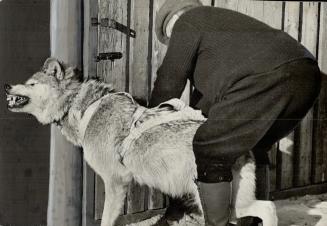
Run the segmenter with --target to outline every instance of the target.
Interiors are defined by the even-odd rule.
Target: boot
[[[230,213],[231,188],[231,182],[209,183],[198,182],[199,191],[205,219],[206,223],[204,224],[207,226],[224,226],[228,225]]]

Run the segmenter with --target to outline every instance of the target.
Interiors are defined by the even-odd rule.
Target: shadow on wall
[[[0,225],[26,226],[37,225],[46,225],[46,219],[48,192],[49,162],[50,131],[49,127],[45,127],[36,122],[34,118],[27,115],[10,113],[6,108],[5,96],[3,89],[3,83],[15,84],[24,82],[34,72],[39,69],[45,58],[49,56],[50,52],[49,28],[50,8],[50,0],[1,0],[0,5],[0,122]]]

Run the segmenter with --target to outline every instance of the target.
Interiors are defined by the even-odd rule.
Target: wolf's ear
[[[54,76],[59,80],[63,80],[65,72],[63,66],[57,59],[53,58],[48,58],[45,62],[43,66],[43,69],[46,74],[50,76]]]
[[[78,68],[74,67],[69,67],[65,69],[65,79],[75,79],[79,81],[82,81],[83,80],[83,76],[82,71],[81,72]]]

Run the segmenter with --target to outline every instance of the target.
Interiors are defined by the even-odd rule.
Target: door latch
[[[130,37],[134,38],[136,37],[136,33],[135,30],[131,29],[128,27],[118,22],[113,19],[105,18],[100,19],[100,23],[98,19],[99,18],[91,18],[91,22],[92,26],[97,26],[106,27],[110,28],[115,29],[129,36]]]

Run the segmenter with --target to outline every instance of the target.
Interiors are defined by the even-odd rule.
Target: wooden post
[[[315,121],[316,123],[314,134],[314,148],[315,152],[313,164],[315,167],[313,173],[313,178],[315,183],[324,182],[327,180],[327,117],[327,56],[327,3],[320,3],[320,15],[319,40],[318,60],[320,68],[323,74],[322,85],[319,100],[316,107],[318,120]]]
[[[80,150],[72,145],[64,138],[56,127],[52,125],[51,130],[50,171],[49,196],[48,211],[48,226],[80,226],[82,218],[82,155]],[[82,10],[82,0],[51,0],[51,20],[50,24],[51,36],[51,55],[71,65],[75,65],[81,68],[82,52],[82,33],[81,35],[82,18],[81,14]]]

